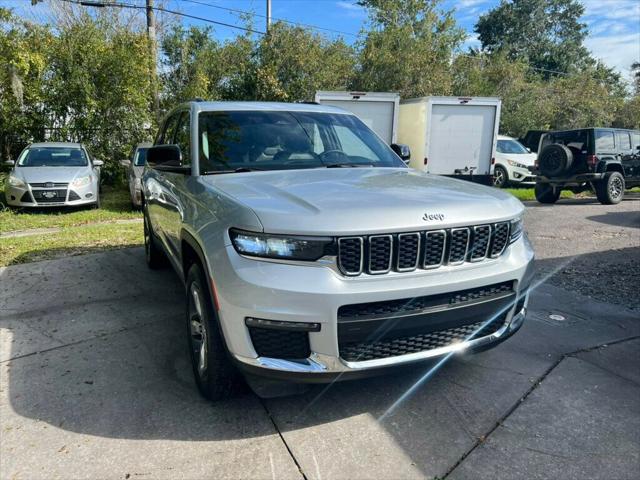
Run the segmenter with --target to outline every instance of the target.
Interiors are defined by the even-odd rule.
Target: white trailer
[[[423,97],[402,101],[400,105],[398,143],[407,144],[411,150],[410,167],[430,173],[466,179],[490,185],[492,181],[494,159],[500,119],[501,99],[492,97]]]
[[[351,112],[357,116],[383,140],[388,144],[396,143],[397,137],[397,129],[400,98],[399,94],[395,93],[367,92],[325,91],[318,91],[315,95],[315,102],[325,105],[335,106]]]

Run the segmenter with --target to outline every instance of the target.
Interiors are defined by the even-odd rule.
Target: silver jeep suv
[[[521,326],[526,312],[534,254],[522,226],[523,205],[513,196],[493,188],[413,171],[355,115],[334,107],[305,104],[225,102],[187,102],[168,114],[148,155],[143,180],[145,246],[148,265],[157,269],[167,258],[185,283],[187,328],[195,377],[201,393],[212,400],[228,394],[237,371],[283,380],[323,382],[371,374],[456,352],[484,349],[506,339]]]

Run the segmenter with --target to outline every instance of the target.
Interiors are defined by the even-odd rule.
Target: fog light
[[[88,193],[84,196],[87,198],[89,198],[93,197],[93,194],[92,193]]]
[[[321,327],[319,323],[295,322],[270,320],[248,317],[244,319],[247,327],[255,327],[271,329],[295,331],[307,331],[316,332],[320,331]]]

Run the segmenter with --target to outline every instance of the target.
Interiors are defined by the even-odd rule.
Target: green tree
[[[363,0],[357,3],[369,9],[369,24],[359,45],[359,66],[353,85],[355,89],[375,91],[397,91],[405,98],[429,95],[443,95],[450,94],[452,89],[450,66],[454,51],[461,45],[465,37],[464,31],[456,25],[452,11],[444,12],[440,10],[440,0]]]
[[[523,60],[538,69],[544,69],[547,77],[555,71],[566,73],[594,63],[583,43],[588,33],[586,25],[579,20],[584,13],[584,6],[577,0],[501,0],[501,4],[480,17],[475,27],[483,50],[490,53],[499,52],[506,54],[510,60]]]

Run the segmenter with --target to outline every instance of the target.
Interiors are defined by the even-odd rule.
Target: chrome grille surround
[[[470,236],[470,229],[466,227],[461,228],[455,228],[451,230],[450,237],[449,246],[448,265],[459,265],[465,262],[469,248]]]
[[[363,270],[364,248],[364,242],[363,237],[342,237],[338,239],[338,267],[342,273],[348,276],[356,276],[361,274]],[[360,260],[355,262],[358,264],[357,268],[353,268],[357,265],[350,261],[348,264],[345,264],[345,258],[347,254],[346,251],[356,251],[360,253],[355,254]]]
[[[378,275],[392,271],[401,272],[409,272],[418,269],[430,270],[445,265],[455,266],[470,262],[477,262],[500,257],[509,245],[509,221],[497,223],[447,229],[364,236],[337,237],[337,265],[340,272],[347,276],[357,276],[363,273]]]
[[[368,237],[368,253],[367,272],[374,275],[387,273],[391,270],[393,255],[393,246],[394,240],[392,235],[389,234],[385,235],[374,235]],[[384,264],[384,268],[378,268],[382,266],[381,262]]]
[[[444,230],[438,230],[434,231],[429,231],[425,232],[425,241],[423,267],[425,269],[432,269],[440,267],[444,263],[447,240],[447,232]]]
[[[417,232],[413,233],[402,233],[397,235],[398,241],[396,264],[396,271],[401,272],[406,272],[415,270],[418,266],[420,260],[421,244],[421,234]],[[411,258],[416,258],[412,262]]]

